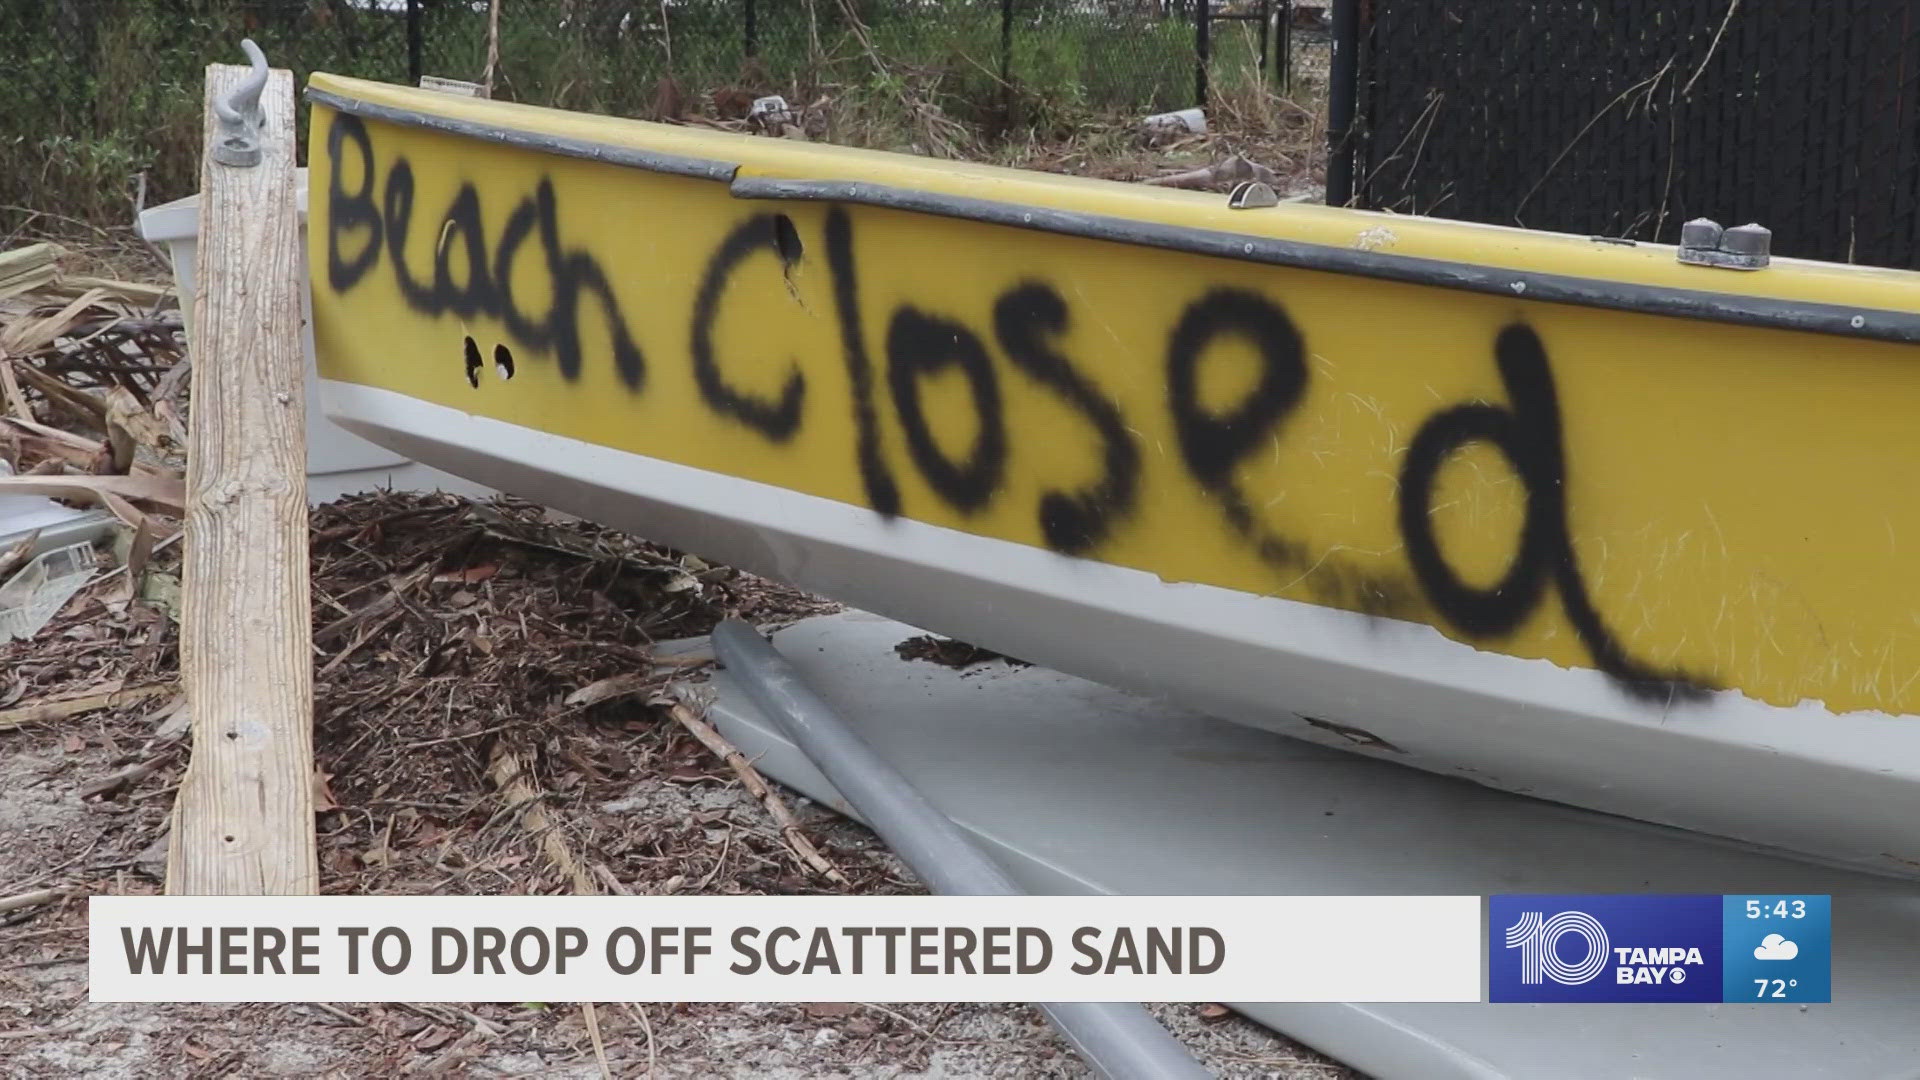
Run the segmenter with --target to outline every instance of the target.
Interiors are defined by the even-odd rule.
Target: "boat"
[[[1284,202],[1256,186],[1227,197],[560,111],[318,74],[310,78],[309,243],[315,352],[325,415],[361,437],[435,468],[984,648],[1249,725],[1540,798],[1891,875],[1920,876],[1920,504],[1911,499],[1920,446],[1920,273],[1753,256],[1752,230],[1728,231],[1723,252]]]

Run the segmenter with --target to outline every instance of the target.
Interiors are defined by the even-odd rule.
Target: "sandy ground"
[[[86,995],[84,900],[74,898],[0,932],[0,1075],[125,1077],[438,1075],[600,1077],[579,1006],[240,1006],[91,1004]],[[1037,1011],[1024,1005],[825,1004],[661,1005],[599,1004],[596,1009],[609,1067],[619,1076],[724,1077],[1082,1077],[1089,1073]],[[138,894],[158,891],[158,863],[147,849],[160,797],[135,808],[82,802],[79,787],[109,770],[117,720],[97,719],[74,731],[15,736],[0,745],[1,878],[15,895],[19,884],[94,878],[99,892]],[[1153,1010],[1222,1077],[1346,1078],[1356,1075],[1216,1006],[1156,1005]],[[766,830],[765,810],[735,783],[690,786],[652,773],[634,778],[626,794],[592,809],[603,814],[654,821],[699,821],[723,840],[726,828]],[[865,829],[809,806],[799,807],[810,831],[843,860],[854,851],[906,877]],[[476,1035],[476,1016],[498,1033]]]

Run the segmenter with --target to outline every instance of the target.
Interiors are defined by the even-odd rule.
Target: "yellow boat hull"
[[[1920,458],[1920,275],[1781,260],[1752,274],[1678,264],[1673,249],[1299,205],[1232,211],[1224,198],[541,110],[315,75],[309,224],[316,349],[332,417],[430,464],[1031,659],[1259,724],[1604,809],[1899,869],[1920,855],[1920,612],[1912,598],[1920,506],[1901,497]]]

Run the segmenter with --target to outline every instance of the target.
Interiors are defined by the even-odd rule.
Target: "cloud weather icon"
[[[1766,935],[1761,944],[1754,949],[1754,958],[1761,960],[1791,960],[1797,957],[1799,950],[1798,944],[1776,933]]]

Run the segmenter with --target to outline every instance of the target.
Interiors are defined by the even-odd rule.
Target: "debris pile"
[[[514,785],[577,808],[629,796],[636,777],[652,771],[677,784],[729,783],[725,765],[705,751],[686,701],[699,699],[685,683],[705,665],[701,656],[654,656],[655,643],[702,635],[725,616],[776,625],[833,608],[806,594],[526,504],[503,499],[480,505],[444,495],[389,494],[350,498],[316,509],[313,520],[316,747],[322,827],[322,877],[328,891],[469,893],[547,891],[579,869],[612,891],[673,891],[696,883],[670,853],[690,844],[702,848],[713,822],[695,814],[629,822],[644,842],[568,844],[568,854],[507,873],[497,860],[444,846],[452,833],[501,825],[501,794]],[[749,891],[821,891],[824,884],[764,818],[729,857],[759,867],[739,883]],[[394,850],[424,845],[431,860],[399,859]],[[489,843],[514,845],[524,837],[494,828]],[[741,891],[710,879],[702,891]]]
[[[141,648],[119,657],[107,649],[31,644],[63,613],[71,623],[55,635],[70,646],[105,633],[99,619],[146,627],[178,595],[177,560],[184,492],[186,364],[182,321],[163,287],[73,274],[64,249],[43,242],[0,253],[0,643],[0,696],[0,729],[50,715],[70,715],[81,703],[125,701],[127,688],[159,676],[158,648]],[[94,670],[93,658],[116,670]]]
[[[919,635],[896,644],[894,652],[902,659],[924,661],[959,670],[995,661],[1019,667],[1031,666],[1028,663],[969,643],[933,635]]]
[[[310,515],[318,810],[324,890],[344,892],[676,891],[815,891],[848,887],[848,876],[803,834],[794,812],[700,717],[701,658],[655,659],[655,642],[700,635],[729,615],[773,625],[834,608],[811,596],[510,499],[481,504],[442,495],[384,493],[335,501]],[[83,784],[82,799],[125,813],[118,862],[158,884],[163,874],[167,805],[186,763],[189,720],[179,685],[178,628],[189,387],[183,319],[161,287],[75,276],[61,247],[37,244],[0,254],[0,734],[71,720],[117,729],[105,773]],[[632,797],[636,779],[651,771],[678,788],[745,786],[752,820],[715,849],[711,834],[730,814],[710,807],[644,817],[632,843],[574,845],[567,837],[600,830],[591,805]],[[22,916],[85,885],[83,874],[35,891]],[[867,886],[910,888],[891,865]],[[549,814],[557,798],[586,814]]]

